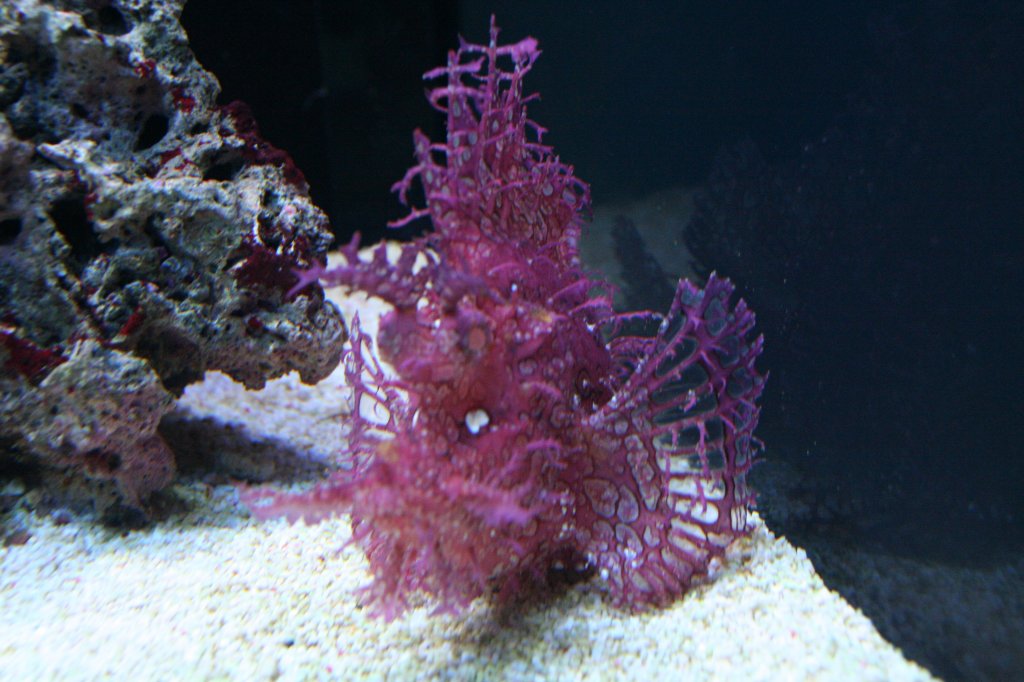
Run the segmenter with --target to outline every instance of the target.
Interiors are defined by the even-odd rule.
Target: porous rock
[[[0,469],[16,463],[39,472],[51,488],[94,503],[100,512],[121,508],[144,510],[148,495],[169,483],[174,473],[173,455],[155,429],[186,386],[216,368],[252,389],[294,369],[309,384],[321,380],[337,365],[346,333],[340,316],[318,286],[289,297],[295,270],[323,260],[331,238],[325,215],[309,200],[305,179],[287,154],[263,140],[245,104],[218,105],[219,84],[195,60],[178,20],[183,0],[10,0],[0,10]]]

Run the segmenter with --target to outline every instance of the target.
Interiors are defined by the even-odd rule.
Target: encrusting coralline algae
[[[732,284],[712,274],[703,290],[681,280],[667,314],[613,312],[607,285],[581,268],[577,244],[590,189],[540,141],[545,130],[527,118],[522,82],[540,53],[533,38],[499,46],[493,20],[488,46],[462,42],[445,66],[426,73],[426,80],[445,79],[428,93],[431,104],[447,116],[447,140],[437,144],[418,131],[414,137],[416,164],[395,187],[404,203],[417,181],[427,201],[397,224],[428,216],[434,231],[400,247],[398,258],[389,260],[385,244],[361,261],[355,240],[343,249],[343,266],[308,270],[296,290],[318,281],[362,291],[391,305],[372,340],[354,323],[345,368],[354,392],[351,467],[304,495],[248,489],[242,496],[257,515],[315,520],[337,513],[351,513],[354,540],[367,555],[374,578],[366,593],[378,613],[391,618],[409,606],[409,596],[422,591],[437,598],[440,610],[459,610],[479,596],[493,595],[500,603],[530,588],[596,573],[605,582],[614,602],[634,608],[667,604],[712,572],[732,540],[748,531],[747,508],[753,502],[745,477],[760,446],[753,436],[763,379],[753,366],[763,343],[750,335],[755,318],[742,301],[731,305]]]

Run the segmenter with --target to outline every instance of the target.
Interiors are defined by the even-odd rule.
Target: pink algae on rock
[[[428,216],[434,228],[389,260],[383,244],[361,261],[355,241],[343,249],[346,265],[301,273],[298,289],[316,280],[360,290],[392,305],[373,340],[354,323],[345,368],[354,390],[351,467],[304,495],[251,491],[244,496],[257,516],[285,516],[313,521],[336,513],[351,513],[354,541],[366,553],[374,578],[365,596],[388,619],[408,608],[413,594],[434,596],[441,611],[458,611],[480,595],[502,601],[570,576],[593,575],[604,582],[614,603],[634,609],[670,603],[707,574],[732,540],[748,530],[747,510],[754,500],[745,480],[760,445],[753,435],[764,380],[754,367],[763,342],[751,334],[755,319],[742,300],[731,304],[732,284],[712,274],[703,289],[681,280],[668,313],[615,313],[607,284],[582,269],[577,246],[590,189],[542,141],[544,129],[527,118],[523,81],[540,53],[533,38],[501,46],[492,20],[489,45],[462,42],[443,67],[428,72],[430,104],[447,116],[447,140],[435,143],[418,130],[414,136],[416,164],[394,188],[405,204],[415,183],[421,184],[426,202],[397,224]]]

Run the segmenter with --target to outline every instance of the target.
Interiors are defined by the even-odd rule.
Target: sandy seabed
[[[389,624],[367,616],[354,591],[369,580],[365,561],[356,548],[337,549],[349,536],[349,525],[343,517],[314,526],[253,522],[237,510],[233,488],[180,485],[178,493],[193,500],[194,510],[146,531],[121,534],[77,522],[57,526],[50,519],[31,518],[29,543],[0,549],[0,678],[6,680],[89,679],[188,680],[202,679],[535,680],[741,680],[919,680],[932,679],[880,637],[867,618],[825,588],[802,551],[775,537],[759,522],[740,560],[709,586],[698,588],[670,608],[635,616],[609,607],[594,585],[581,585],[548,603],[499,619],[480,601],[460,617],[432,616],[426,605]]]
[[[636,615],[617,610],[603,600],[599,584],[579,584],[558,598],[500,616],[480,600],[461,616],[433,616],[428,604],[389,624],[368,616],[355,591],[370,580],[365,559],[354,546],[339,550],[351,533],[344,516],[313,526],[255,522],[238,506],[235,488],[192,480],[177,483],[171,492],[185,510],[142,531],[117,532],[78,518],[61,524],[33,508],[33,492],[26,493],[9,521],[28,532],[28,541],[0,548],[0,680],[211,680],[338,680],[933,680],[881,638],[868,619],[824,586],[803,551],[776,537],[754,515],[755,529],[714,583],[695,589],[670,608]],[[179,407],[195,416],[219,420],[251,435],[283,439],[305,449],[336,441],[342,378],[339,373],[315,387],[303,386],[293,375],[273,382],[262,392],[248,393],[216,373],[188,390]],[[365,302],[337,298],[348,315],[358,306],[365,322]]]

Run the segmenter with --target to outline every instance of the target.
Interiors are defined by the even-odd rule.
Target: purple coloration
[[[244,102],[236,100],[220,107],[221,111],[231,118],[234,125],[236,134],[244,143],[242,154],[248,162],[257,165],[275,165],[281,168],[286,181],[299,190],[307,188],[307,182],[304,175],[287,152],[276,147],[263,139],[251,110]],[[189,114],[190,108],[186,110],[180,106],[176,95],[175,101],[178,108]]]
[[[17,336],[11,330],[0,328],[0,346],[6,350],[5,368],[34,382],[47,372],[67,361],[67,357],[61,354],[59,347],[55,346],[49,349],[41,348],[32,342]]]
[[[744,480],[760,445],[753,436],[763,379],[754,368],[762,340],[750,338],[755,318],[742,301],[732,306],[732,284],[712,274],[704,290],[682,280],[667,315],[613,312],[607,284],[582,270],[577,244],[590,189],[540,141],[544,129],[527,119],[522,80],[540,53],[533,38],[499,48],[493,23],[488,47],[463,42],[444,67],[425,74],[427,79],[447,79],[428,93],[433,106],[447,115],[447,141],[438,144],[415,132],[416,164],[395,187],[404,203],[414,182],[422,184],[427,203],[398,224],[429,215],[434,231],[403,247],[396,263],[389,262],[381,244],[368,262],[357,259],[356,242],[343,249],[347,265],[302,276],[299,287],[315,279],[357,288],[391,303],[374,342],[354,323],[345,371],[355,390],[351,468],[306,495],[246,494],[257,515],[315,519],[341,512],[352,513],[355,541],[366,553],[376,580],[366,589],[373,605],[388,618],[400,613],[418,590],[438,597],[441,610],[458,610],[483,594],[503,600],[550,580],[552,569],[594,572],[605,580],[614,602],[636,608],[669,603],[710,572],[708,567],[747,526],[746,512],[753,499]]]

